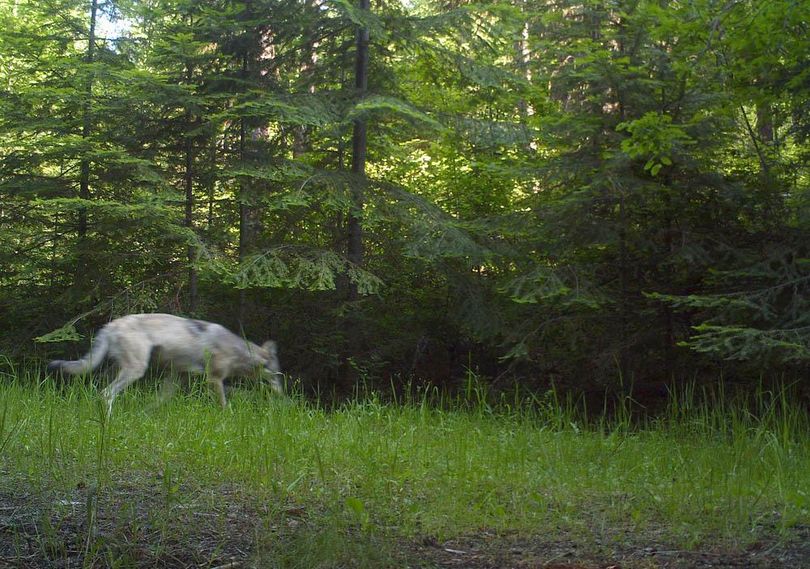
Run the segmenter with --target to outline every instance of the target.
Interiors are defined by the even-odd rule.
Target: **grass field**
[[[552,396],[491,403],[474,388],[464,400],[426,397],[384,404],[373,396],[330,410],[301,398],[278,399],[255,390],[233,389],[230,408],[222,412],[205,391],[182,394],[160,406],[147,386],[123,393],[108,421],[94,389],[77,382],[60,388],[50,381],[9,377],[0,380],[0,566],[219,567],[608,567],[699,567],[708,558],[730,567],[810,567],[810,446],[808,418],[786,393],[761,392],[744,405],[682,392],[662,418],[633,423],[621,408],[610,420],[590,420]]]

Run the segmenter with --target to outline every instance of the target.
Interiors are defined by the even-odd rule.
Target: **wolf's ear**
[[[267,340],[261,347],[267,352],[270,357],[277,357],[277,347],[276,342],[272,340]]]

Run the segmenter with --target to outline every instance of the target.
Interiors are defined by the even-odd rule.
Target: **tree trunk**
[[[92,70],[88,70],[88,76],[85,88],[85,99],[83,105],[82,139],[87,139],[91,135],[92,123],[91,113],[92,109],[93,83],[94,75]],[[98,5],[97,0],[91,0],[90,22],[86,63],[93,64],[95,56],[95,33]],[[90,199],[90,194],[89,188],[90,166],[89,158],[83,157],[80,166],[80,174],[79,195],[80,199]],[[81,240],[87,235],[87,212],[83,206],[78,213],[78,234]]]
[[[208,193],[206,229],[210,233],[213,228],[214,206],[216,183],[216,175],[213,173],[216,172],[217,152],[217,139],[215,136],[211,142],[209,153],[208,166],[211,172],[207,182],[208,186]]]
[[[86,207],[82,206],[78,210],[77,228],[78,242],[78,253],[74,283],[83,295],[87,287],[87,279],[89,272],[89,257],[87,249],[88,220]],[[81,136],[84,141],[92,135],[92,105],[94,74],[89,68],[85,86],[85,95],[82,111],[82,127]],[[90,9],[90,21],[88,39],[88,45],[85,60],[88,65],[92,65],[95,59],[96,23],[97,18],[98,4],[97,0],[91,0]],[[80,163],[79,196],[82,200],[89,200],[91,196],[90,191],[90,159],[83,155]]]
[[[756,124],[757,132],[762,143],[768,146],[772,145],[775,141],[774,130],[773,114],[771,106],[766,103],[756,105]]]
[[[518,73],[529,82],[533,79],[529,65],[530,60],[529,37],[530,24],[527,18],[523,23],[521,27],[519,36],[514,40],[514,62]],[[525,99],[520,98],[517,103],[517,109],[521,124],[528,134],[527,121],[528,117],[534,113],[533,109]],[[521,12],[525,12],[525,0],[517,0],[516,6]],[[530,141],[527,140],[524,146],[524,150],[531,153]]]
[[[185,149],[185,171],[184,176],[185,198],[185,209],[184,226],[193,230],[193,208],[194,204],[193,183],[193,141],[191,135],[194,117],[188,112],[186,118]],[[194,264],[196,250],[194,244],[189,244],[187,251],[189,295],[189,312],[195,313],[198,299],[197,274]],[[190,64],[187,64],[187,82],[191,83],[193,75],[193,70]]]
[[[367,151],[367,126],[365,118],[359,118],[354,121],[352,145],[352,172],[355,176],[354,183],[352,187],[353,207],[348,217],[348,238],[347,257],[352,264],[361,265],[363,258],[363,249],[361,220],[364,203],[363,180],[365,176],[365,167]],[[356,46],[355,87],[358,99],[362,99],[367,91],[369,56],[368,52],[369,32],[367,28],[359,28],[357,32]],[[349,283],[349,300],[357,300],[357,284]],[[359,0],[359,9],[364,10],[369,10],[370,0]]]
[[[358,267],[363,261],[363,241],[361,221],[364,204],[364,184],[367,149],[367,124],[363,117],[354,120],[352,143],[352,207],[349,212],[347,224],[347,260]],[[344,393],[348,393],[356,382],[357,370],[353,362],[358,354],[360,341],[357,332],[357,319],[350,310],[345,322],[346,347],[342,359],[341,382]],[[369,41],[369,30],[365,28],[358,28],[356,38],[355,90],[358,100],[363,98],[367,92],[369,57],[368,49]],[[359,297],[357,284],[349,280],[348,285],[348,303],[355,303]],[[359,0],[358,7],[362,10],[370,10],[370,0]]]
[[[251,240],[250,236],[249,209],[248,201],[249,197],[249,189],[244,177],[240,183],[239,204],[239,228],[238,259],[241,266],[247,256]],[[246,138],[247,128],[246,121],[243,116],[240,120],[239,143],[239,160],[242,164],[246,159]],[[243,287],[239,292],[239,304],[238,317],[240,329],[244,329],[244,322],[247,311],[247,291]],[[242,57],[242,67],[241,74],[243,82],[247,80],[248,70],[248,56],[245,52]]]
[[[248,196],[247,183],[243,180],[240,184],[239,207],[239,234],[238,255],[240,267],[246,257],[249,244],[249,211],[246,202]],[[239,292],[239,324],[242,329],[244,326],[244,319],[246,314],[247,296],[246,289],[242,288]],[[239,157],[240,161],[245,161],[245,147],[246,129],[245,120],[243,117],[240,121],[239,150]],[[243,64],[243,69],[247,68],[247,59],[245,58]]]

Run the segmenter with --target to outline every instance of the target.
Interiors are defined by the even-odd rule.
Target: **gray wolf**
[[[217,395],[223,408],[227,405],[223,382],[228,376],[258,374],[269,379],[272,389],[279,394],[283,393],[276,343],[270,340],[260,346],[246,340],[215,323],[158,313],[128,315],[111,321],[96,334],[89,352],[81,359],[74,361],[54,360],[48,366],[48,371],[59,371],[72,375],[86,373],[98,367],[106,357],[117,363],[118,375],[102,392],[109,415],[114,400],[121,391],[144,375],[151,360],[168,365],[174,370],[204,374],[208,382]]]

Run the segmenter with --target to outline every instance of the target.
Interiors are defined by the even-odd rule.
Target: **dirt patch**
[[[0,567],[41,567],[56,568],[121,566],[126,567],[214,567],[250,558],[256,532],[268,513],[252,509],[250,500],[234,488],[222,488],[215,492],[193,491],[158,474],[151,480],[144,478],[115,482],[113,491],[82,482],[68,492],[42,491],[10,491],[0,488]]]
[[[765,539],[743,548],[728,546],[704,546],[690,551],[669,546],[654,528],[633,532],[621,531],[595,536],[575,536],[559,530],[531,535],[498,533],[485,530],[444,542],[428,536],[414,540],[379,535],[348,526],[335,528],[330,550],[312,536],[321,535],[323,516],[292,504],[267,504],[233,486],[214,490],[193,489],[162,474],[109,484],[113,491],[81,483],[67,492],[35,490],[17,484],[0,486],[0,568],[149,567],[180,568],[204,567],[221,569],[310,566],[299,554],[320,547],[325,557],[319,560],[320,567],[373,567],[563,569],[710,569],[773,568],[800,569],[810,566],[810,526],[797,527],[788,539]],[[344,546],[357,544],[368,538],[368,547],[341,551]],[[387,555],[369,556],[383,550]]]
[[[676,549],[639,534],[622,543],[603,545],[560,535],[546,537],[536,536],[523,537],[494,536],[485,532],[443,543],[436,543],[421,547],[419,557],[434,560],[439,567],[505,568],[526,569],[654,569],[743,569],[800,569],[810,566],[810,528],[801,528],[789,541],[774,541],[768,544],[760,542],[748,548],[738,549],[717,547],[692,550]]]

